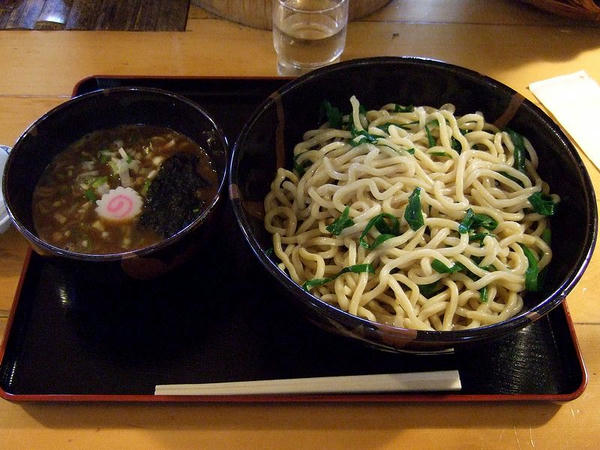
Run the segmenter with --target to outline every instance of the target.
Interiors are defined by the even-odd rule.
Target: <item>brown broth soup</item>
[[[118,253],[146,247],[172,235],[193,221],[216,195],[218,178],[209,156],[201,147],[187,137],[168,128],[140,125],[125,125],[112,129],[96,131],[85,136],[57,155],[45,170],[37,184],[33,196],[33,217],[36,230],[41,238],[58,247],[77,252],[91,254]]]

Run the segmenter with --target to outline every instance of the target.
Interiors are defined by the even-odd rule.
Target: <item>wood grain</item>
[[[276,59],[270,32],[216,19],[192,20],[188,25],[188,33],[144,33],[143,38],[129,33],[84,32],[73,35],[67,32],[35,33],[20,31],[2,34],[0,58],[13,63],[4,66],[0,84],[0,95],[70,95],[73,85],[80,79],[91,74],[217,76],[276,76]],[[507,26],[468,24],[398,24],[394,22],[369,22],[359,21],[349,24],[346,49],[342,56],[343,60],[375,55],[416,55],[440,59],[481,72],[509,85],[528,98],[533,98],[526,86],[533,81],[585,68],[591,77],[600,80],[600,67],[595,62],[600,35],[600,28],[515,26],[507,33]],[[39,75],[40,67],[60,69],[60,76],[48,76],[41,85]],[[26,53],[21,47],[25,38],[29,44]]]
[[[101,2],[90,2],[86,0],[73,0],[68,19],[64,28],[71,30],[93,30],[97,21],[97,17],[99,13]]]
[[[0,28],[12,29],[69,30],[179,31],[185,30],[190,0],[30,0],[8,1],[4,0],[0,9]]]
[[[125,2],[118,0],[104,0],[94,29],[99,30],[135,30],[136,19],[142,8],[140,0],[130,0]]]
[[[541,9],[561,16],[592,21],[600,21],[600,3],[594,0],[521,0]]]
[[[192,0],[192,4],[202,8],[219,17],[236,22],[261,29],[271,29],[272,25],[272,0]],[[359,19],[379,9],[391,1],[389,0],[352,0],[349,4],[349,20],[354,20]]]
[[[377,21],[393,21],[405,23],[447,23],[505,25],[521,25],[552,26],[568,25],[577,26],[595,26],[596,24],[572,20],[542,11],[530,5],[517,0],[495,1],[433,0],[424,2],[420,0],[403,0],[393,2],[362,20]]]
[[[6,11],[8,15],[5,20],[0,20],[0,23],[4,23],[4,28],[9,29],[30,29],[34,28],[37,19],[43,7],[43,2],[35,0],[22,0],[17,2],[11,2],[9,7]]]

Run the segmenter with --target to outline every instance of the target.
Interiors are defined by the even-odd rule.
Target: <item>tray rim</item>
[[[576,358],[582,374],[581,382],[574,391],[556,394],[489,394],[429,393],[406,392],[379,394],[331,394],[263,395],[220,395],[216,396],[196,395],[177,396],[144,394],[12,394],[0,386],[0,398],[13,402],[63,402],[67,403],[84,402],[176,403],[357,403],[377,403],[454,402],[458,403],[477,402],[551,401],[556,402],[564,402],[573,400],[580,396],[587,387],[589,377],[569,310],[565,298],[559,306],[563,311]],[[184,76],[132,75],[90,75],[79,80],[74,86],[71,96],[76,96],[84,83],[95,80],[129,80],[142,79],[146,81],[153,80],[210,80],[225,81],[229,80],[266,81],[281,80],[283,85],[294,77],[252,76]],[[29,246],[24,260],[0,349],[0,366],[4,359],[10,334],[27,274],[34,252]]]

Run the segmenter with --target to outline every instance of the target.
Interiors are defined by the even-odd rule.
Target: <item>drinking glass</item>
[[[278,72],[283,75],[298,75],[313,69],[338,61],[344,49],[348,16],[348,6],[349,0],[273,0],[273,40],[278,62]]]

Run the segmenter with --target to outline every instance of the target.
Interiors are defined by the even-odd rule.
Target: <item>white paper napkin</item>
[[[550,112],[600,171],[600,85],[583,70],[574,73],[536,82],[530,84],[529,88],[538,99]]]

